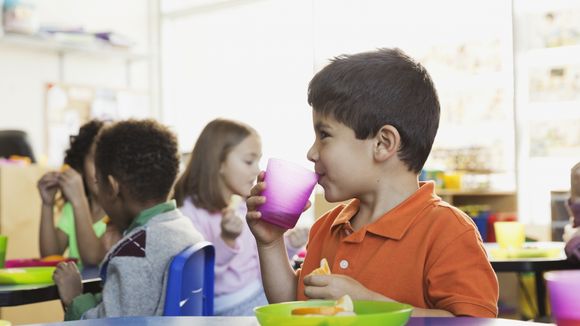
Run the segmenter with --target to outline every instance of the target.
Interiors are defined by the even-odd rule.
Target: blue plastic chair
[[[166,296],[163,316],[213,316],[215,250],[213,245],[210,242],[202,241],[186,249],[174,257],[170,264],[168,276]]]

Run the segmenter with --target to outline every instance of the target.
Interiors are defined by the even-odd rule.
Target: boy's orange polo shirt
[[[320,218],[310,230],[307,255],[302,268],[298,273],[297,300],[309,299],[304,295],[304,277],[319,266],[321,258],[327,258],[332,273],[350,276],[369,289],[399,302],[410,304],[418,308],[439,309],[446,310],[456,315],[487,317],[497,317],[498,286],[497,278],[488,260],[479,235],[472,220],[461,211],[445,202],[435,195],[433,182],[421,183],[419,190],[381,218],[354,232],[349,221],[358,212],[359,203],[356,199],[345,205],[340,205]]]

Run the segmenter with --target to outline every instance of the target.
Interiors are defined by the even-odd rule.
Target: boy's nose
[[[318,153],[315,146],[316,144],[315,142],[310,148],[307,153],[307,159],[312,162],[316,162],[318,159]]]

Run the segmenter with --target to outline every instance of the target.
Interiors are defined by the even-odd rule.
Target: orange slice
[[[304,307],[294,308],[291,312],[292,315],[318,315],[322,316],[345,315],[354,315],[354,307],[353,302],[349,295],[345,295],[336,301],[335,306],[324,306]]]
[[[59,255],[50,255],[45,257],[44,257],[40,260],[43,261],[47,262],[54,261],[58,261],[66,259],[63,256]]]
[[[292,315],[320,315],[329,316],[337,314],[338,312],[342,312],[343,310],[342,308],[334,306],[319,306],[317,307],[304,307],[294,308],[291,312]]]
[[[354,305],[352,300],[349,295],[345,295],[343,296],[337,300],[336,305],[335,307],[340,308],[343,310],[341,311],[349,312],[353,312],[354,310]]]
[[[320,263],[320,267],[313,270],[310,274],[311,275],[331,275],[331,273],[327,260],[324,258],[323,257]]]
[[[71,168],[68,164],[63,164],[60,169],[60,172],[64,172]]]

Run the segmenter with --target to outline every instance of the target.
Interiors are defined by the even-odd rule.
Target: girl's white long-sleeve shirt
[[[216,254],[215,259],[215,296],[233,293],[243,288],[251,283],[261,279],[259,260],[256,242],[245,220],[243,231],[237,239],[234,248],[227,245],[220,236],[221,232],[221,222],[222,216],[221,212],[210,213],[205,209],[196,207],[191,200],[191,198],[187,198],[180,209],[184,215],[190,218],[196,228],[208,242],[209,241],[214,245]],[[241,202],[236,209],[236,215],[244,220],[247,210],[245,202]],[[300,248],[292,248],[286,240],[289,257],[292,257]]]

